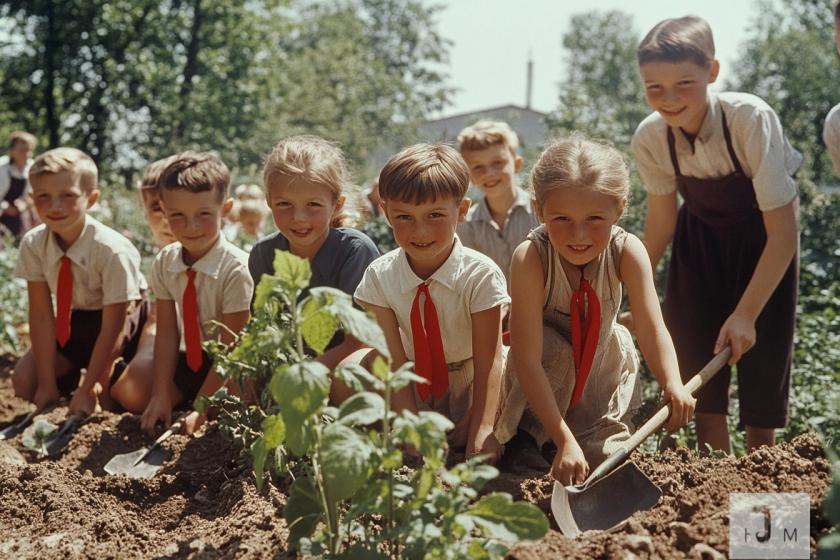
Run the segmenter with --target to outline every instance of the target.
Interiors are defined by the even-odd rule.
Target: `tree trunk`
[[[204,15],[201,4],[201,0],[193,0],[193,18],[188,45],[186,51],[186,60],[182,76],[183,80],[179,92],[179,96],[181,108],[180,117],[175,127],[173,140],[176,144],[183,140],[186,135],[189,118],[188,110],[193,86],[192,80],[198,73],[199,66],[200,34]]]
[[[58,53],[58,46],[56,38],[56,24],[53,2],[47,2],[47,35],[44,42],[44,59],[45,81],[44,99],[45,117],[45,125],[49,138],[49,148],[56,148],[59,144],[59,121],[57,117],[55,94],[56,57]]]

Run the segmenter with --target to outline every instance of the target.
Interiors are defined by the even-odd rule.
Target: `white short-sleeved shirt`
[[[823,129],[823,139],[827,149],[828,154],[836,174],[840,176],[840,103],[832,108],[826,117]]]
[[[464,222],[458,224],[457,233],[464,246],[474,249],[490,257],[503,271],[505,277],[509,282],[510,266],[513,253],[518,246],[539,223],[532,206],[530,194],[517,186],[515,200],[508,213],[503,230],[501,230],[493,218],[484,195],[472,204]]]
[[[28,172],[34,160],[28,160],[22,173],[12,164],[7,155],[0,162],[0,201],[5,197],[11,185],[11,178],[22,179],[26,180],[26,191],[31,190],[28,179]]]
[[[183,262],[181,242],[174,242],[166,246],[156,256],[152,267],[151,284],[157,300],[175,300],[178,315],[179,329],[183,334],[182,309],[183,296],[188,280],[186,272],[190,267],[196,271],[195,284],[202,340],[207,340],[216,335],[217,330],[212,321],[221,322],[224,314],[241,312],[249,309],[254,285],[248,269],[248,254],[225,239],[223,235],[219,235],[219,239],[209,252],[189,267]],[[184,349],[183,335],[180,346]]]
[[[488,256],[463,246],[457,238],[449,257],[426,282],[438,315],[445,356],[448,364],[472,358],[472,314],[487,310],[510,302],[504,277],[499,267]],[[398,248],[376,259],[367,269],[361,282],[357,288],[354,297],[360,305],[370,304],[392,309],[396,315],[404,349],[409,360],[414,360],[410,315],[412,305],[419,285],[424,282],[412,270],[404,251]]]
[[[82,310],[97,310],[108,305],[141,299],[141,291],[147,288],[146,280],[140,270],[141,262],[139,252],[126,237],[89,216],[85,216],[85,224],[79,237],[66,252],[61,249],[51,231],[43,224],[31,229],[21,241],[15,275],[29,282],[46,282],[51,292],[56,293],[61,257],[66,254],[70,259],[73,278],[72,308]]]
[[[719,178],[734,172],[735,168],[727,149],[722,124],[721,110],[725,112],[735,154],[745,174],[752,179],[759,210],[768,211],[789,203],[798,193],[792,176],[802,164],[802,155],[792,147],[784,135],[778,116],[768,104],[756,96],[746,93],[726,92],[718,94],[709,93],[708,111],[693,145],[679,129],[674,131],[676,154],[683,175],[698,178]],[[639,174],[649,193],[662,195],[672,193],[676,188],[676,178],[668,147],[666,121],[657,113],[653,113],[640,123],[632,139],[632,146]]]

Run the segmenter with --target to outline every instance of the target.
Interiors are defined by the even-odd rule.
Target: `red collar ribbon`
[[[581,397],[593,363],[599,337],[601,307],[596,293],[587,280],[581,277],[579,289],[572,293],[570,309],[572,345],[576,375],[574,389],[569,407],[570,411],[577,403]]]
[[[419,285],[410,313],[412,337],[415,356],[415,370],[417,374],[428,380],[430,384],[417,384],[417,391],[422,400],[427,401],[430,393],[436,398],[440,398],[447,392],[449,385],[449,376],[447,363],[445,357],[437,313],[427,285],[424,283]],[[420,306],[421,293],[425,296],[423,319],[421,319]]]

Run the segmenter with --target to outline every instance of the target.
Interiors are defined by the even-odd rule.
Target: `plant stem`
[[[290,306],[292,317],[292,326],[294,331],[296,346],[296,350],[298,354],[298,358],[301,360],[305,358],[302,333],[300,329],[300,319],[297,302],[299,292],[296,290],[294,299]]]
[[[389,548],[389,555],[393,558],[399,559],[400,555],[399,544],[393,535],[394,517],[394,480],[393,469],[389,468],[387,473],[388,491],[388,515],[386,521],[386,529],[392,544]],[[391,438],[390,415],[392,389],[391,388],[391,380],[392,372],[389,372],[385,380],[385,407],[383,423],[383,443],[386,457],[389,457],[393,448]]]
[[[321,467],[321,444],[320,431],[317,427],[314,431],[315,435],[315,452],[312,458],[312,466],[315,473],[315,478],[319,491],[327,523],[329,534],[329,547],[332,554],[339,554],[340,545],[339,524],[334,506],[329,499],[328,495],[328,491]]]

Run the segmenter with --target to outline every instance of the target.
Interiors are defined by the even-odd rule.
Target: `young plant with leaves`
[[[479,497],[480,488],[499,471],[474,459],[446,470],[446,433],[453,425],[445,416],[431,412],[393,412],[390,405],[393,393],[413,382],[426,382],[411,371],[410,363],[392,372],[385,337],[373,318],[354,306],[349,295],[333,288],[308,288],[311,273],[307,261],[281,251],[276,252],[274,276],[264,276],[256,292],[253,317],[234,350],[226,355],[213,348],[220,374],[258,392],[255,404],[248,405],[224,392],[209,400],[220,406],[224,425],[250,449],[258,485],[263,486],[267,469],[279,471],[292,479],[284,515],[289,525],[289,544],[304,554],[338,558],[495,558],[503,555],[512,541],[542,538],[549,526],[543,513],[531,504],[513,502],[509,494],[494,493]],[[378,352],[370,371],[358,365],[341,366],[332,373],[310,355],[322,353],[339,328]],[[331,381],[336,378],[356,392],[339,407],[330,406],[328,400]],[[403,449],[415,449],[424,459],[415,470],[405,466]]]

